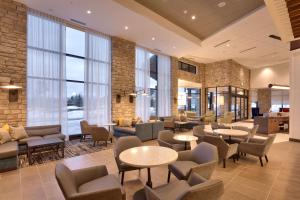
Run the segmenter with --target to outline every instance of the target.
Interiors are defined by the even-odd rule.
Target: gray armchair
[[[218,151],[219,159],[220,162],[223,161],[223,167],[226,168],[226,159],[232,157],[234,162],[237,157],[238,144],[228,144],[219,136],[210,136],[206,135],[205,137],[204,135],[203,141],[211,144],[217,147]]]
[[[207,179],[209,179],[211,176],[213,172],[218,161],[218,152],[216,147],[215,146],[205,142],[203,142],[199,144],[192,150],[190,150],[178,152],[178,160],[168,165],[169,172],[168,175],[168,183],[170,180],[171,173],[172,173],[180,180],[187,180],[189,176],[192,172],[194,172]]]
[[[55,169],[55,173],[56,179],[65,199],[70,200],[122,200],[126,199],[125,193],[117,179],[114,175],[109,175],[105,166],[96,166],[72,171],[62,163],[58,163]]]
[[[259,127],[259,125],[254,125],[254,127],[252,129],[247,127],[241,126],[236,126],[232,127],[232,129],[245,131],[248,132],[248,135],[244,137],[232,137],[231,139],[232,143],[239,143],[247,141],[245,142],[247,142],[252,138],[254,137]]]
[[[103,127],[91,126],[90,128],[89,126],[89,131],[92,136],[93,141],[93,143],[94,141],[93,146],[95,146],[95,143],[100,141],[104,141],[107,147],[107,141],[110,140],[112,144],[113,140],[113,138],[112,133],[111,133],[106,129]]]
[[[187,181],[183,180],[177,181],[164,185],[158,187],[154,189],[152,189],[146,185],[144,190],[146,198],[141,198],[139,199],[156,200],[216,200],[220,198],[224,192],[224,183],[220,180],[207,180],[197,174],[192,173]]]
[[[262,157],[265,157],[267,163],[268,161],[268,159],[267,154],[270,148],[273,143],[276,136],[274,133],[273,135],[269,135],[267,139],[262,139],[250,138],[248,142],[241,142],[238,147],[238,152],[242,152],[241,153],[253,155],[259,157],[260,163],[263,168],[263,164]]]
[[[201,143],[203,141],[203,137],[207,134],[204,129],[205,128],[204,125],[196,125],[198,126],[194,126],[193,129],[193,135],[197,137],[198,137],[197,144]]]
[[[120,153],[130,148],[142,146],[142,142],[141,141],[138,137],[134,136],[123,136],[125,137],[121,137],[116,141],[114,149],[114,155],[119,172],[120,173],[122,173],[121,182],[122,186],[124,182],[124,176],[126,171],[139,170],[141,169],[139,168],[138,168],[126,165],[126,164],[121,162],[119,158]]]
[[[168,130],[163,130],[165,131],[160,131],[158,135],[158,142],[159,146],[167,147],[173,149],[178,152],[179,151],[184,151],[185,149],[185,142],[181,141],[180,141],[173,139],[174,135],[174,133],[172,131]],[[187,147],[187,149],[191,149],[190,144],[188,144]]]

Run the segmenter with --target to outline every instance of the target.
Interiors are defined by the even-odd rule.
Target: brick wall
[[[23,87],[23,89],[19,91],[19,98],[18,102],[8,102],[8,91],[2,90],[0,88],[0,126],[5,123],[10,123],[8,124],[15,125],[19,124],[26,125],[26,25],[27,21],[26,8],[25,6],[19,3],[15,2],[11,0],[1,0],[0,3],[0,84],[7,84],[12,79],[16,84]]]
[[[132,103],[129,102],[129,95],[135,88],[135,43],[116,37],[112,37],[111,40],[112,62],[112,78],[111,82],[112,86],[112,120],[117,119],[121,117],[131,118],[135,116],[135,101]],[[118,94],[122,95],[120,104],[116,102],[116,95]],[[125,90],[125,97],[123,95]]]

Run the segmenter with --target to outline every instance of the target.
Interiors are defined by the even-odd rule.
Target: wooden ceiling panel
[[[300,0],[286,0],[286,2],[289,14],[290,19],[293,32],[294,37],[296,38],[300,37]]]

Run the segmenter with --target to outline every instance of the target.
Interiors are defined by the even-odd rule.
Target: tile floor
[[[228,161],[227,168],[223,169],[221,163],[216,169],[212,178],[217,178],[223,180],[225,184],[225,192],[222,198],[224,200],[252,200],[250,199],[287,200],[300,199],[300,143],[290,142],[282,140],[274,144],[269,153],[269,163],[262,167],[260,167],[258,159],[250,156],[240,159],[237,163],[233,163],[232,160]],[[102,164],[106,165],[110,173],[117,175],[117,167],[114,160],[112,150],[106,150],[95,153],[53,162],[42,165],[28,167],[13,171],[0,174],[0,199],[7,200],[14,199],[12,200],[24,199],[36,200],[46,199],[50,200],[63,199],[62,194],[56,182],[54,174],[54,170],[56,162],[65,162],[71,169],[75,169]],[[146,181],[146,170],[142,170],[140,174],[136,171],[126,173],[124,186],[127,194],[127,199],[131,199],[134,192],[143,187]],[[152,178],[154,187],[166,183],[167,177],[167,166],[157,167],[152,169]],[[156,140],[144,143],[147,145],[156,145]],[[171,181],[175,179],[173,175]]]

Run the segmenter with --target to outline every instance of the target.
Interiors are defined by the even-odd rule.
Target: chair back
[[[277,134],[270,134],[264,143],[265,146],[264,151],[265,156],[267,154],[275,139],[276,135]]]
[[[160,146],[165,146],[165,143],[167,143],[171,145],[174,143],[176,143],[176,141],[172,138],[174,137],[174,133],[172,131],[168,130],[163,130],[165,131],[160,131],[158,135],[158,142]]]
[[[250,129],[248,127],[242,126],[233,126],[232,129],[239,130],[243,131],[250,132]]]
[[[114,148],[114,154],[117,165],[120,170],[120,166],[121,162],[119,159],[119,157],[120,153],[126,150],[131,148],[136,147],[142,146],[142,142],[141,141],[138,137],[134,136],[123,136],[125,137],[120,137],[116,142]]]
[[[193,161],[199,164],[206,163],[214,161],[218,162],[218,152],[217,147],[211,144],[204,142],[202,142],[196,146],[192,151],[192,157]]]
[[[226,124],[232,123],[233,115],[233,113],[231,112],[225,112],[223,117],[221,121],[223,123],[228,123]]]
[[[91,134],[94,141],[107,141],[109,138],[109,133],[107,129],[103,127],[98,127],[94,126],[96,127],[90,127],[89,130],[90,134]]]
[[[218,153],[218,155],[219,161],[223,161],[221,160],[225,159],[229,149],[229,145],[220,137],[218,136],[214,136],[206,135],[208,136],[204,136],[203,141],[204,142],[206,142],[213,145],[217,147]]]
[[[254,137],[259,127],[258,123],[257,125],[254,125],[254,126],[250,131],[247,139],[246,142],[249,142],[250,139]]]
[[[217,122],[211,122],[211,126],[212,130],[215,130],[219,128],[219,126]]]
[[[81,122],[80,120],[80,126],[82,134],[90,134],[89,131],[89,125],[87,121],[86,120],[82,120]]]
[[[196,142],[198,143],[196,144],[198,144],[203,141],[203,137],[207,134],[206,133],[204,130],[205,126],[204,128],[204,125],[196,125],[198,126],[194,126],[193,129],[193,135],[199,138],[198,139]]]
[[[67,199],[77,193],[77,187],[75,178],[71,170],[62,163],[58,163],[55,168],[55,176],[59,186],[66,200]]]

